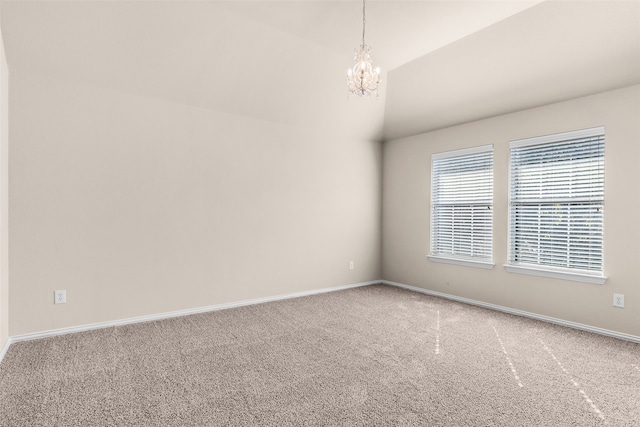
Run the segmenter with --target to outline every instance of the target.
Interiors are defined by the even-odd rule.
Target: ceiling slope
[[[359,1],[133,1],[69,2],[49,1],[1,2],[3,32],[10,71],[40,73],[63,79],[257,119],[297,126],[334,130],[360,138],[381,139],[384,117],[386,82],[379,100],[346,99],[345,74],[352,61],[353,50],[360,42],[362,18]],[[525,9],[539,1],[393,1],[367,2],[367,42],[373,46],[374,61],[385,72]]]
[[[27,72],[44,74],[66,80],[255,119],[308,128],[331,130],[359,138],[380,139],[383,120],[384,102],[362,103],[348,102],[344,74],[349,57],[289,33],[247,18],[226,6],[224,2],[146,2],[127,1],[123,2],[2,2],[2,26],[10,72]],[[366,125],[372,119],[375,126]]]
[[[372,48],[373,61],[386,72],[511,16],[541,2],[542,0],[369,0],[366,4],[366,41]],[[278,29],[334,51],[349,56],[361,41],[362,27],[362,0],[278,1],[264,0],[260,1],[233,1],[223,2],[224,7],[253,20]]]
[[[472,121],[640,83],[640,1],[551,1],[542,3],[391,71],[388,77],[384,135],[385,141]]]

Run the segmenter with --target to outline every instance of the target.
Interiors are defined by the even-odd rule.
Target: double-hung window
[[[603,270],[603,217],[604,195],[604,127],[589,129],[510,142],[510,186],[508,271],[597,283],[604,283]]]
[[[432,156],[431,241],[430,260],[489,268],[493,267],[492,255],[493,195],[493,145],[479,147],[436,154]]]

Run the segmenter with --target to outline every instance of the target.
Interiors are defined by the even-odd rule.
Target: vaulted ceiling
[[[2,31],[10,72],[30,72],[247,117],[312,128],[339,126],[352,129],[353,136],[371,139],[394,138],[640,82],[640,1],[577,2],[501,1],[367,1],[366,42],[372,46],[374,63],[383,67],[384,88],[378,100],[346,99],[345,72],[352,62],[353,50],[361,40],[362,10],[360,1],[264,1],[138,1],[68,2],[48,1],[2,2],[0,10]]]
[[[553,1],[540,4],[419,58],[391,72],[387,90],[385,124],[385,138],[395,138],[597,93],[640,83],[640,1]]]

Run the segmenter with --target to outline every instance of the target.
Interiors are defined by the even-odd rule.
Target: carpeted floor
[[[0,426],[39,426],[352,426],[640,426],[640,345],[505,314],[382,285],[377,285],[308,297],[13,344],[0,365]]]

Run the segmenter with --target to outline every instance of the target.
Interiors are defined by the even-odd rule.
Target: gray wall
[[[348,126],[329,126],[323,131],[247,118],[63,80],[34,73],[12,70],[11,82],[9,207],[10,211],[10,336],[22,334],[380,279],[381,144],[348,136]],[[53,290],[67,289],[67,305],[53,305]],[[352,259],[356,269],[348,269]]]
[[[409,137],[385,142],[383,149],[383,272],[384,279],[610,330],[640,336],[640,255],[639,194],[637,186],[640,181],[640,122],[640,85],[626,88]],[[609,277],[604,285],[598,285],[509,273],[502,266],[507,262],[508,182],[509,141],[591,127],[606,126],[605,161],[605,275]],[[475,146],[494,144],[494,269],[488,270],[438,263],[428,261],[430,229],[431,154]],[[612,307],[613,292],[625,294],[625,309]]]
[[[9,314],[8,310],[9,306],[8,267],[8,158],[8,68],[5,56],[2,34],[0,32],[0,350],[4,346],[9,336]]]

